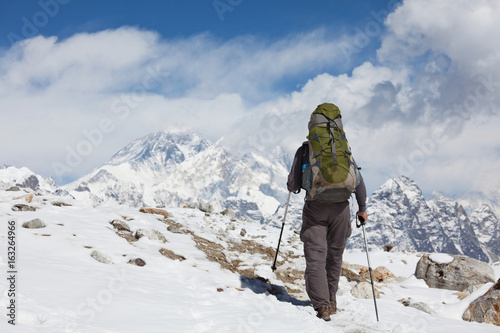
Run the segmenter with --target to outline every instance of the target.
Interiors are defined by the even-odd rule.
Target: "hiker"
[[[302,187],[307,192],[303,209],[300,237],[304,245],[304,251],[306,263],[305,278],[306,291],[319,318],[329,321],[330,315],[337,312],[336,296],[341,271],[342,257],[346,244],[346,240],[351,234],[350,211],[348,199],[354,191],[359,209],[357,213],[365,222],[368,217],[366,211],[366,188],[362,177],[352,157],[343,130],[338,107],[330,103],[325,103],[318,106],[311,116],[311,120],[308,125],[309,129],[308,140],[297,150],[288,179],[287,186],[290,192],[299,193]],[[343,171],[348,179],[338,184],[331,185],[326,179],[334,182],[339,180],[337,173],[341,173],[340,169],[327,170],[324,168],[332,169],[331,165],[345,164]],[[332,154],[333,141],[335,145],[336,153]]]

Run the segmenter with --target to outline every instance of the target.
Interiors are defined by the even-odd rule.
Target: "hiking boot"
[[[337,311],[337,306],[335,301],[332,301],[330,304],[330,314],[335,314]]]
[[[326,321],[330,321],[330,310],[328,306],[321,306],[317,311],[317,317],[322,319]]]

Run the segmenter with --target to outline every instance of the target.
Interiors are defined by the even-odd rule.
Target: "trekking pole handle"
[[[357,228],[361,228],[359,227],[364,226],[366,221],[365,220],[363,216],[359,215],[357,215],[356,226]]]

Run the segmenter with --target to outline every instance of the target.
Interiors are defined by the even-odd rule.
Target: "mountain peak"
[[[135,164],[139,163],[160,164],[167,167],[171,164],[177,164],[213,145],[212,143],[194,131],[186,129],[175,129],[173,130],[165,130],[156,132],[145,136],[135,140],[123,148],[114,155],[111,158],[106,164],[115,166],[126,163]]]

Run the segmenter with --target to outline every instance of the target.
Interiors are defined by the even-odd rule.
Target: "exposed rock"
[[[91,257],[97,261],[102,263],[105,264],[113,264],[113,261],[110,255],[104,253],[97,250],[93,250],[91,253]]]
[[[398,302],[402,303],[405,306],[409,306],[411,303],[411,298],[401,298],[403,299],[399,299]]]
[[[63,202],[57,201],[55,201],[50,203],[54,206],[60,207],[67,206],[71,206],[73,205],[69,204]]]
[[[139,239],[143,237],[147,237],[149,239],[153,241],[158,241],[162,243],[166,243],[167,241],[164,235],[160,232],[154,229],[144,228],[142,229],[138,229],[135,233],[135,238]]]
[[[116,220],[111,221],[110,223],[113,227],[119,231],[126,231],[130,232],[131,230],[130,228],[126,222],[115,219]]]
[[[399,282],[397,277],[385,267],[383,266],[379,266],[372,270],[372,274],[374,281],[374,282],[383,283],[395,283]],[[368,270],[365,270],[359,274],[367,280],[371,279],[370,278]]]
[[[26,178],[22,184],[16,184],[19,186],[25,188],[29,188],[35,191],[39,189],[39,182],[38,178],[34,175],[32,175],[27,178]]]
[[[161,215],[165,218],[168,218],[169,214],[168,212],[162,209],[156,208],[144,208],[144,207],[139,210],[139,211],[143,213],[156,214]]]
[[[240,236],[244,237],[245,236],[247,232],[246,229],[242,228],[240,232]]]
[[[131,264],[141,267],[142,267],[146,265],[146,263],[143,259],[139,258],[134,258],[136,259],[130,259],[128,263]]]
[[[409,304],[409,307],[412,307],[416,309],[427,313],[432,315],[435,314],[435,311],[431,309],[428,305],[422,302],[415,302],[417,303],[413,303]]]
[[[350,264],[346,262],[343,262],[342,265],[341,276],[342,276],[346,277],[349,282],[355,281],[356,282],[367,282],[367,280],[352,270]]]
[[[133,236],[132,232],[123,230],[117,230],[116,233],[119,237],[126,239],[129,243],[136,242],[138,239]]]
[[[31,206],[24,204],[17,204],[12,207],[13,212],[14,211],[36,211],[36,207]]]
[[[168,258],[181,261],[186,260],[186,259],[184,256],[175,254],[174,252],[168,249],[162,248],[159,251],[162,255]]]
[[[210,213],[213,212],[213,206],[207,202],[203,200],[199,200],[198,204],[199,210],[206,213]]]
[[[226,208],[225,210],[221,212],[222,215],[227,216],[230,218],[230,221],[236,221],[236,216],[235,212],[231,209]]]
[[[488,264],[466,256],[460,255],[452,255],[454,261],[447,263],[441,263],[432,261],[429,254],[426,254],[418,261],[415,274],[417,278],[425,280],[426,284],[430,287],[435,288],[464,291],[472,286],[481,285],[490,282],[494,282],[495,276],[493,269]]]
[[[368,282],[358,282],[351,290],[351,294],[355,297],[359,299],[373,299],[373,293],[371,284]],[[380,295],[377,289],[375,289],[375,297],[380,299]]]
[[[167,228],[168,231],[173,233],[182,234],[184,233],[181,229],[173,225],[169,225]]]
[[[33,229],[44,228],[47,226],[38,218],[35,219],[24,223],[23,223],[22,227],[24,228]]]
[[[500,279],[482,296],[481,296],[471,303],[467,309],[464,313],[462,318],[466,321],[473,321],[481,323],[486,323],[493,324],[500,327]]]
[[[21,191],[21,188],[18,186],[13,186],[8,189],[5,191]]]
[[[24,199],[27,201],[25,202],[31,203],[33,198],[33,193],[28,193],[30,194],[27,194],[14,198],[14,200]]]
[[[385,252],[390,252],[392,250],[393,246],[392,246],[388,243],[387,243],[384,249]]]

